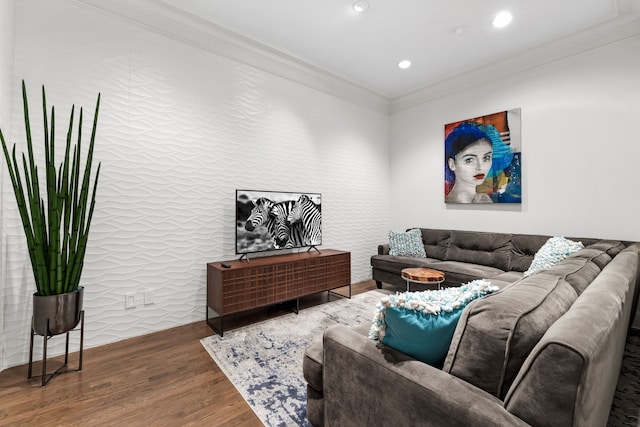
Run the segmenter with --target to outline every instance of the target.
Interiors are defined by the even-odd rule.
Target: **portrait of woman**
[[[488,194],[477,192],[477,186],[483,184],[492,165],[492,144],[488,136],[476,125],[472,123],[463,123],[454,129],[447,139],[450,150],[446,156],[446,167],[454,176],[453,186],[445,197],[445,201],[449,203],[493,203]]]
[[[515,151],[512,142],[516,141],[519,148],[519,135],[513,135],[509,128],[509,123],[517,119],[519,128],[520,109],[516,109],[451,124],[445,126],[445,203],[521,203],[520,168],[520,151]]]

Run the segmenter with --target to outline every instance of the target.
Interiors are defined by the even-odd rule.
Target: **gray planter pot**
[[[34,292],[33,299],[33,329],[36,334],[44,336],[46,335],[51,336],[61,334],[69,331],[75,328],[79,323],[83,306],[83,297],[84,287],[79,287],[77,291],[59,295],[41,296]]]

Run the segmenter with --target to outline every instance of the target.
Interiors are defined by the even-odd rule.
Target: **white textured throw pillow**
[[[399,232],[389,231],[389,245],[390,247],[389,254],[396,256],[421,257],[426,257],[426,254],[422,240],[422,233],[420,229],[413,229],[406,232]]]
[[[552,237],[541,247],[535,255],[533,260],[529,268],[524,274],[525,277],[530,275],[539,270],[551,267],[577,251],[584,248],[584,245],[580,242],[572,241],[563,237]]]

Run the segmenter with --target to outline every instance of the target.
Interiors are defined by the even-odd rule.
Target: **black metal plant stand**
[[[47,333],[43,335],[43,347],[42,370],[42,374],[33,376],[32,373],[32,366],[34,339],[34,335],[37,335],[34,329],[34,322],[32,316],[32,322],[30,344],[30,350],[28,370],[28,379],[41,377],[43,387],[56,375],[68,372],[82,371],[83,353],[84,325],[84,309],[80,313],[81,317],[80,324],[80,329],[76,328],[66,332],[66,339],[64,364],[51,373],[47,373],[46,367],[47,365],[47,347],[49,338],[55,335]],[[67,369],[63,371],[62,369],[67,367],[69,350],[69,333],[74,331],[80,331],[80,338],[79,361],[78,369],[71,370]],[[47,319],[47,331],[49,331],[49,319]]]

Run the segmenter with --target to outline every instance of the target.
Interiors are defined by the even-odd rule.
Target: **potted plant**
[[[11,157],[1,130],[0,138],[26,238],[37,291],[33,297],[33,332],[45,336],[57,335],[72,330],[80,321],[84,288],[79,286],[91,221],[93,215],[100,164],[97,168],[91,193],[89,194],[94,146],[100,99],[98,94],[89,146],[85,161],[81,161],[82,112],[80,108],[77,132],[77,142],[73,144],[74,109],[72,105],[63,160],[56,167],[55,124],[55,110],[52,105],[49,120],[44,85],[42,89],[42,100],[44,127],[44,164],[37,166],[34,154],[26,89],[23,80],[22,91],[27,154],[22,153],[22,175],[14,143]],[[40,181],[39,173],[44,176],[44,181]]]

